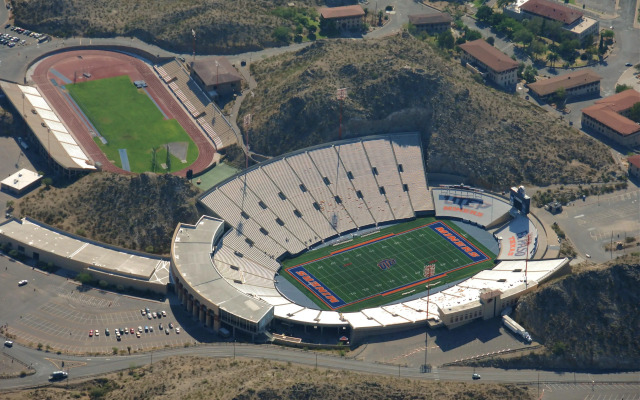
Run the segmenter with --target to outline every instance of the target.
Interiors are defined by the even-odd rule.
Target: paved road
[[[267,359],[294,363],[302,365],[320,367],[391,376],[399,376],[421,379],[433,379],[457,381],[471,381],[472,368],[441,368],[431,373],[423,374],[416,368],[400,367],[393,365],[370,363],[347,358],[343,358],[267,345],[226,345],[212,345],[166,350],[145,354],[137,354],[129,356],[103,357],[81,357],[57,356],[36,350],[17,346],[5,350],[36,369],[36,374],[23,378],[0,380],[0,389],[5,390],[46,384],[50,373],[58,368],[44,358],[54,358],[60,360],[86,362],[84,366],[70,369],[71,378],[87,377],[128,368],[132,365],[140,366],[161,360],[167,357],[181,355],[195,355],[209,357],[239,357],[257,359]],[[630,384],[638,384],[638,373],[602,374],[597,375],[585,373],[576,374],[529,370],[476,369],[481,374],[483,382],[535,383],[540,382],[549,384],[578,382],[583,383],[596,383],[600,386],[607,382],[616,382]]]

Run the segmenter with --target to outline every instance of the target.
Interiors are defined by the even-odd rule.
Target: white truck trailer
[[[502,316],[503,322],[505,327],[521,338],[527,343],[531,343],[532,339],[529,333],[521,326],[507,315]]]

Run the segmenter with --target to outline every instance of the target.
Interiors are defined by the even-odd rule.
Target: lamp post
[[[422,367],[422,372],[425,373],[429,370],[427,361],[428,353],[428,332],[429,326],[428,322],[429,310],[429,305],[430,287],[436,284],[429,284],[429,282],[426,286],[428,290],[425,325],[425,356],[424,363]],[[435,275],[435,263],[431,263],[424,267],[424,276],[428,279]]]

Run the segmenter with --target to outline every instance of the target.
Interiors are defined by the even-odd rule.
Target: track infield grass
[[[434,218],[420,218],[415,220],[385,228],[377,232],[336,245],[326,247],[306,253],[293,259],[283,261],[282,275],[323,310],[337,310],[348,312],[382,305],[426,291],[426,283],[438,283],[435,287],[466,278],[482,270],[493,268],[495,255],[460,228],[449,221],[441,221]],[[435,264],[435,276],[427,282],[423,271],[427,264]],[[461,239],[456,246],[453,241]],[[448,239],[442,232],[447,232]]]
[[[70,84],[65,87],[74,100],[101,135],[108,141],[106,145],[96,136],[94,140],[109,159],[117,166],[123,168],[118,149],[126,149],[131,171],[138,173],[152,170],[153,149],[156,148],[156,172],[170,172],[185,169],[198,158],[198,149],[181,125],[174,119],[166,120],[156,105],[142,89],[137,89],[127,74],[116,77]],[[161,164],[166,162],[167,151],[164,145],[174,142],[183,142],[188,145],[186,163],[171,155],[170,160],[170,170],[162,169]]]

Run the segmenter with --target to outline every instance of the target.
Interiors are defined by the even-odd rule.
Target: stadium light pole
[[[196,33],[194,29],[191,30],[192,34],[192,64],[191,66],[193,70],[193,65],[195,61],[195,49]]]
[[[341,89],[337,89],[336,95],[337,99],[338,100],[340,105],[339,124],[339,140],[341,140],[342,136],[342,107],[343,103],[347,96],[347,89],[345,88],[339,88]]]
[[[427,283],[426,287],[427,287],[428,291],[426,312],[425,325],[425,357],[422,372],[425,373],[428,371],[427,356],[428,358],[428,335],[429,323],[428,325],[429,307],[430,287],[434,285]],[[424,267],[424,274],[425,278],[429,279],[435,275],[435,263],[431,263]]]

